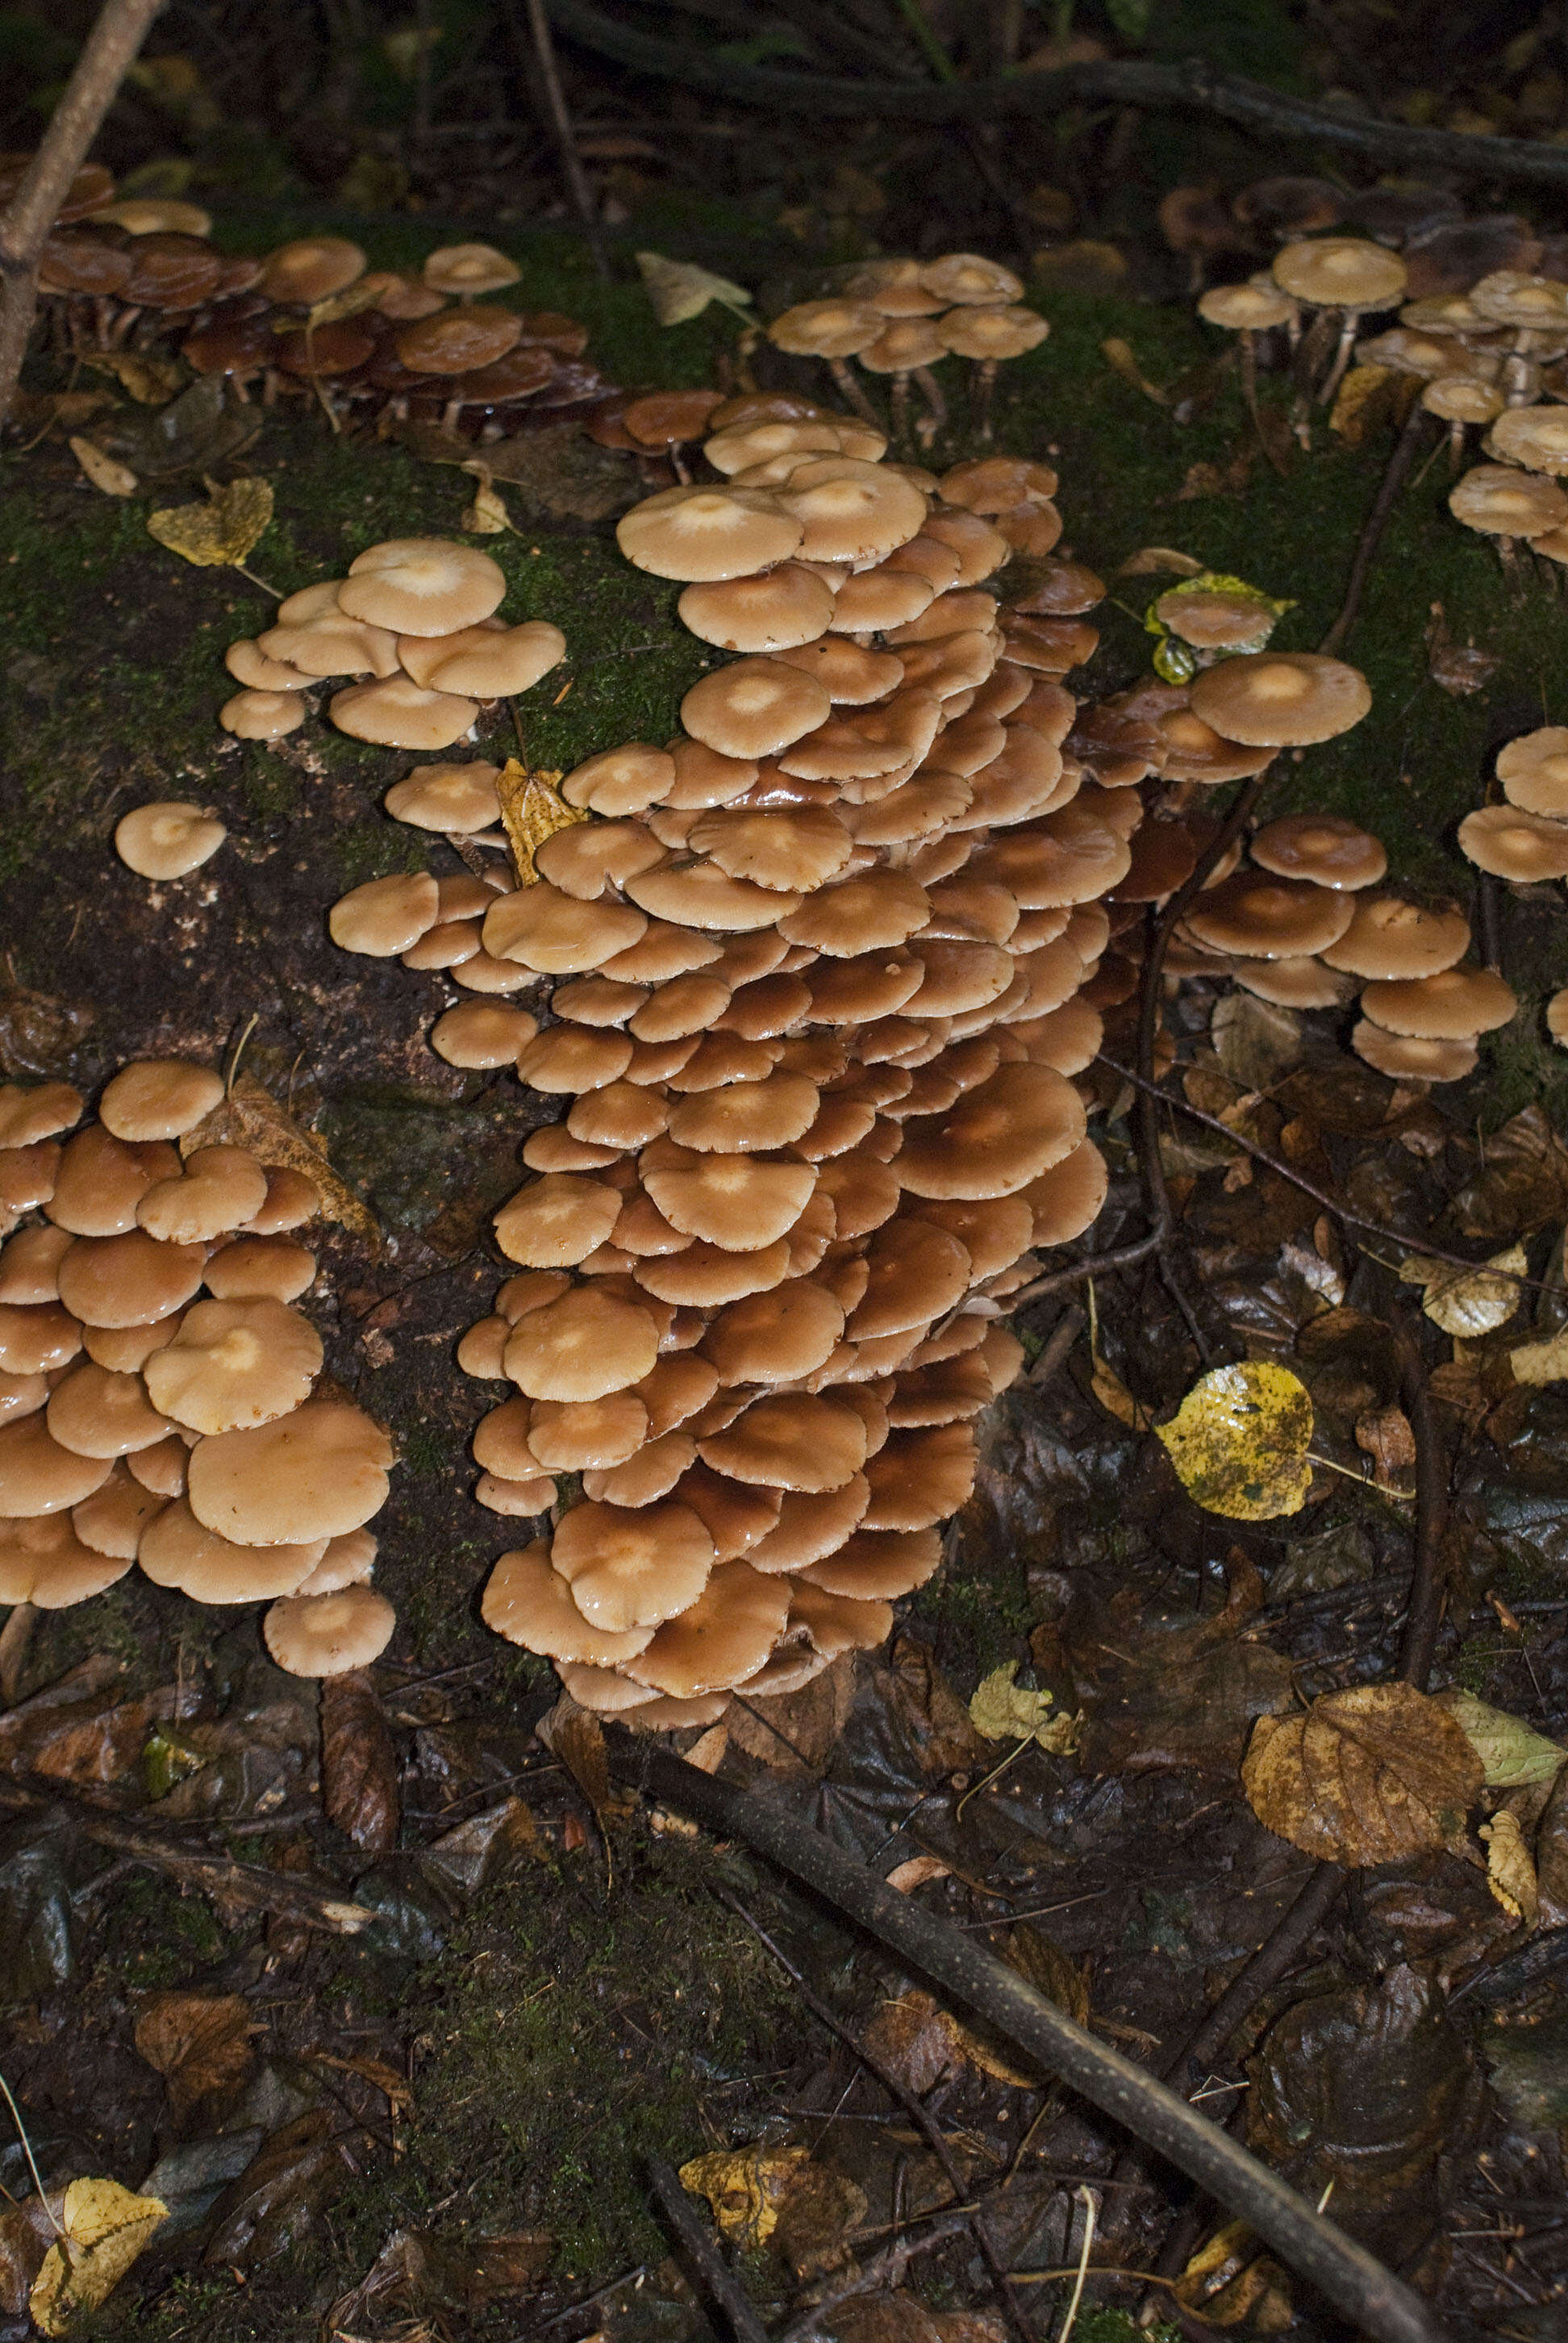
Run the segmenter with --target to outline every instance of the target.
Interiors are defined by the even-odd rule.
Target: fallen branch
[[[653,2193],[678,2242],[694,2268],[704,2290],[722,2316],[737,2343],[768,2343],[767,2329],[688,2199],[675,2170],[662,2158],[649,2158],[648,2176]]]
[[[674,1754],[616,1731],[607,1736],[617,1776],[690,1813],[726,1836],[739,1838],[830,1902],[913,1970],[951,1994],[1043,2073],[1058,2076],[1084,2098],[1183,2171],[1264,2240],[1378,2343],[1441,2343],[1442,2326],[1407,2286],[1201,2114],[1137,2065],[1095,2039],[986,1947],[886,1885],[865,1864],[763,1799],[699,1772]]]
[[[1340,612],[1318,648],[1321,654],[1337,655],[1357,615],[1365,584],[1396,501],[1427,423],[1426,412],[1417,397],[1396,439],[1377,495],[1359,538]]]

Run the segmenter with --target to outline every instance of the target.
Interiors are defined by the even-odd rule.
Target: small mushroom
[[[115,830],[116,851],[129,869],[148,880],[166,881],[184,877],[207,861],[227,836],[226,826],[209,809],[186,801],[154,801],[122,816]]]

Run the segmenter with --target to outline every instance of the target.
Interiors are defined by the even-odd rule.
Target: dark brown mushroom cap
[[[550,1546],[552,1566],[567,1583],[577,1608],[592,1626],[617,1634],[658,1624],[688,1610],[702,1593],[715,1564],[714,1541],[699,1517],[688,1504],[667,1501],[631,1509],[589,1501],[570,1508],[558,1522]]]
[[[489,305],[470,304],[431,316],[404,327],[396,337],[395,346],[399,362],[412,373],[449,377],[492,366],[515,347],[521,336],[521,320],[515,312]]]
[[[837,1550],[805,1568],[800,1575],[809,1584],[826,1594],[866,1601],[895,1599],[910,1593],[930,1579],[941,1559],[941,1541],[933,1527],[911,1531],[859,1529]]]
[[[910,1193],[940,1199],[996,1197],[1015,1193],[1068,1153],[1085,1135],[1085,1111],[1075,1091],[1065,1079],[1047,1067],[1011,1062],[960,1097],[946,1113],[913,1119],[904,1126],[904,1141],[897,1160],[897,1180]]]
[[[1284,816],[1267,824],[1255,834],[1251,844],[1251,859],[1262,868],[1282,877],[1303,880],[1338,890],[1356,890],[1379,882],[1387,871],[1387,854],[1377,839],[1347,819],[1318,812]]]

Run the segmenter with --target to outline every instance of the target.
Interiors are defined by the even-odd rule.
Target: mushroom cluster
[[[897,440],[904,437],[911,380],[921,395],[924,408],[915,427],[921,444],[929,447],[948,417],[946,399],[932,368],[952,356],[971,362],[973,418],[981,440],[991,437],[991,404],[999,365],[1035,348],[1050,333],[1048,320],[1022,304],[1023,282],[1002,265],[979,255],[955,253],[927,261],[887,257],[850,270],[835,294],[790,307],[768,327],[769,340],[787,354],[825,361],[841,396],[871,425],[879,420],[851,360],[871,374],[890,377],[892,432]]]
[[[366,253],[347,237],[327,235],[295,239],[261,256],[225,254],[209,241],[210,216],[189,202],[147,198],[114,201],[112,181],[91,166],[77,177],[95,204],[72,203],[47,240],[39,267],[40,297],[61,354],[75,357],[122,347],[174,346],[196,376],[222,376],[245,403],[256,383],[266,405],[286,394],[313,396],[329,413],[435,422],[485,440],[498,438],[528,415],[589,411],[612,390],[586,357],[588,329],[563,313],[519,311],[492,297],[517,284],[521,271],[500,250],[478,242],[433,251],[417,276],[368,268]]]
[[[316,1676],[366,1664],[385,1647],[395,1623],[391,1605],[369,1585],[377,1545],[367,1526],[386,1501],[393,1453],[387,1433],[322,1374],[323,1342],[297,1302],[316,1277],[316,1259],[293,1233],[320,1212],[315,1183],[224,1140],[225,1085],[212,1070],[180,1059],[126,1064],[105,1086],[95,1118],[84,1121],[84,1097],[63,1081],[0,1089],[0,1603],[64,1608],[104,1592],[132,1569],[205,1606],[269,1603],[263,1634],[280,1666]]]
[[[1462,853],[1481,870],[1518,889],[1568,879],[1568,727],[1543,727],[1512,739],[1498,753],[1494,770],[1504,801],[1477,809],[1460,824],[1458,838]],[[1554,1042],[1568,1048],[1568,990],[1557,991],[1546,1005],[1546,1024]]]
[[[484,703],[524,690],[562,659],[567,646],[559,628],[539,620],[510,625],[496,615],[506,592],[506,575],[489,555],[446,539],[407,538],[374,544],[354,560],[345,578],[320,581],[284,598],[270,629],[230,644],[224,662],[241,689],[224,704],[218,719],[226,730],[245,739],[280,739],[303,722],[308,690],[326,678],[366,677],[334,691],[326,710],[336,729],[364,741],[406,749],[445,749],[471,730]]]

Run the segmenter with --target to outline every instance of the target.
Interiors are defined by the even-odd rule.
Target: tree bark
[[[38,263],[55,219],[102,123],[164,0],[106,0],[32,162],[0,224],[0,422],[9,411],[35,314]]]

